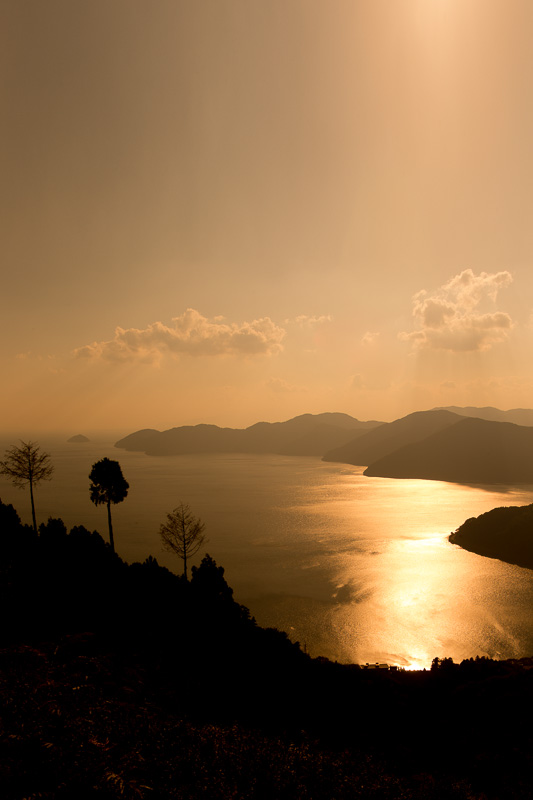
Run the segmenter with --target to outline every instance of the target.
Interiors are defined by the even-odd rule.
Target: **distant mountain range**
[[[271,453],[322,457],[325,461],[338,462],[367,467],[364,475],[377,477],[428,479],[461,483],[502,484],[533,483],[533,410],[519,409],[504,411],[493,408],[465,408],[449,407],[416,412],[390,423],[371,421],[363,422],[343,413],[305,414],[283,422],[272,423],[260,422],[245,429],[220,428],[214,425],[181,426],[164,431],[146,429],[130,434],[116,443],[117,448],[144,452],[149,455],[169,455],[203,453]],[[510,419],[529,423],[520,426]]]
[[[492,407],[483,407],[479,408],[473,407],[463,407],[450,406],[446,407],[440,407],[435,410],[446,410],[462,416],[473,417],[491,421],[510,422],[523,426],[533,426],[533,409],[513,409],[505,411]]]
[[[461,419],[459,415],[446,411],[431,410],[422,412],[416,412],[390,423],[385,423],[363,435],[325,453],[322,460],[341,462],[356,465],[369,465],[405,446],[424,439],[428,436],[452,425]]]
[[[272,453],[290,455],[321,456],[327,451],[357,437],[382,424],[376,421],[362,422],[344,413],[325,413],[317,415],[305,414],[283,422],[272,423],[260,422],[244,429],[221,428],[217,426],[204,424],[178,427],[160,432],[153,429],[144,429],[131,434],[117,442],[114,446],[127,450],[144,452],[149,455],[170,455],[204,453]]]
[[[453,424],[421,440],[410,443],[369,465],[364,474],[370,476],[402,478],[419,478],[464,483],[500,484],[533,483],[533,428],[502,422],[494,422],[473,418],[459,418]]]
[[[416,412],[394,422],[386,424],[326,453],[322,459],[366,466],[365,475],[374,477],[417,478],[463,483],[496,483],[500,484],[533,483],[533,427],[479,418],[468,415],[461,415],[446,409],[434,409],[429,411]],[[479,409],[480,413],[507,415],[515,412],[500,412],[496,409]],[[522,419],[533,418],[533,411],[517,410]]]

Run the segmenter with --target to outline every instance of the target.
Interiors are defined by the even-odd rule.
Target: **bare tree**
[[[188,504],[180,503],[180,505],[167,515],[167,522],[160,525],[160,535],[165,549],[175,553],[183,560],[183,575],[187,581],[187,561],[198,552],[205,540],[203,533],[205,526],[200,519],[193,517]]]
[[[111,503],[116,504],[123,501],[126,497],[128,493],[129,485],[123,476],[119,462],[110,459],[106,457],[93,464],[89,478],[91,482],[90,487],[90,499],[96,505],[103,504],[107,504],[109,537],[112,551],[115,552],[111,514]]]
[[[31,501],[33,528],[37,534],[37,528],[33,488],[42,480],[50,480],[54,469],[48,453],[41,452],[38,444],[30,441],[26,442],[21,440],[21,446],[13,446],[5,451],[5,459],[0,462],[0,474],[5,475],[18,488],[24,488],[29,483]]]

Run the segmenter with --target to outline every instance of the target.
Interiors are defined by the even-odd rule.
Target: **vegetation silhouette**
[[[21,440],[21,446],[12,445],[5,453],[4,460],[0,462],[0,474],[4,475],[18,488],[24,488],[29,484],[30,492],[33,526],[35,533],[37,533],[37,527],[34,498],[34,487],[44,480],[50,480],[54,470],[49,454],[41,451],[36,442],[25,442]]]
[[[247,609],[236,601],[221,566],[208,554],[192,570],[189,582],[160,565],[151,555],[143,563],[125,564],[98,533],[77,525],[68,532],[60,518],[50,518],[36,531],[22,524],[14,507],[0,503],[0,601],[5,612],[0,629],[0,782],[3,800],[18,800],[22,797],[85,797],[89,791],[107,798],[223,798],[345,800],[470,800],[474,797],[530,800],[533,759],[533,733],[526,709],[533,698],[533,659],[494,661],[484,657],[455,664],[450,658],[435,658],[430,670],[417,672],[369,670],[309,656],[281,630],[260,628]]]
[[[533,570],[533,504],[522,506],[512,506],[495,508],[475,518],[468,519],[454,532],[448,538],[451,543],[459,545],[465,549],[487,557],[497,558],[506,562]]]
[[[165,549],[178,555],[183,562],[183,576],[187,581],[187,570],[188,562],[199,550],[205,541],[205,537],[203,533],[205,526],[203,522],[192,515],[189,505],[182,502],[167,516],[167,522],[160,525],[160,535]]]
[[[126,497],[128,493],[129,485],[123,476],[119,462],[110,459],[106,457],[93,464],[89,478],[91,482],[90,487],[90,499],[95,505],[106,504],[108,521],[109,538],[112,551],[115,553],[111,513],[111,503],[116,504],[122,502]]]

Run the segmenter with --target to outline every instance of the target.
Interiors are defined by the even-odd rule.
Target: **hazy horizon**
[[[158,428],[148,420],[142,425],[136,428],[121,426],[102,428],[81,427],[77,430],[73,427],[60,427],[49,429],[37,429],[30,426],[11,429],[0,430],[0,440],[7,442],[9,438],[28,440],[53,438],[54,439],[63,438],[67,440],[71,437],[80,434],[86,436],[92,441],[104,443],[117,441],[121,438],[140,430],[151,429],[162,431],[180,427],[203,425],[214,425],[221,428],[245,429],[259,422],[274,423],[284,422],[295,417],[304,416],[308,414],[315,416],[325,413],[337,413],[346,414],[357,419],[361,422],[376,421],[380,423],[389,423],[414,413],[434,410],[439,407],[430,408],[415,408],[398,417],[392,417],[388,419],[379,419],[375,418],[363,419],[340,409],[313,412],[303,411],[286,418],[254,418],[251,414],[251,421],[244,424],[226,424],[222,422],[215,422],[209,419],[203,419],[196,422],[182,422],[178,421],[165,427]],[[480,412],[488,407],[504,413],[515,411],[528,411],[533,409],[518,408],[508,409],[498,409],[492,406],[478,406]],[[451,404],[445,408],[473,408],[471,407],[459,407]]]

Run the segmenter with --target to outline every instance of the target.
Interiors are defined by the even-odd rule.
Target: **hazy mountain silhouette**
[[[371,463],[364,474],[370,476],[401,478],[420,478],[465,483],[502,483],[506,484],[533,483],[533,428],[505,422],[495,422],[472,418],[460,418],[457,422],[417,442],[413,442]]]
[[[522,409],[520,408],[504,411],[494,407],[465,407],[449,406],[447,407],[439,407],[434,410],[444,410],[452,412],[462,416],[473,417],[492,421],[511,422],[523,426],[533,426],[533,409]]]
[[[470,417],[475,409],[468,408],[469,415],[460,414],[448,409],[436,409],[412,413],[391,423],[363,422],[342,413],[306,414],[278,423],[259,422],[245,429],[222,428],[207,424],[177,427],[162,432],[152,429],[139,430],[115,443],[116,447],[132,451],[140,451],[150,455],[166,455],[208,453],[273,453],[291,455],[323,456],[323,460],[367,466],[364,474],[368,476],[429,479],[463,483],[495,483],[502,484],[533,483],[533,426]],[[493,416],[515,414],[526,420],[533,411],[516,409],[507,413],[488,407],[478,411]]]
[[[205,424],[177,427],[162,432],[152,429],[144,429],[131,434],[116,442],[115,447],[132,451],[140,451],[150,455],[169,455],[203,453],[275,453],[279,454],[320,456],[328,450],[364,434],[383,423],[375,421],[362,422],[346,414],[340,413],[324,413],[319,415],[305,414],[283,422],[272,423],[260,422],[245,429],[221,428],[217,426]]]
[[[66,441],[69,443],[86,443],[90,441],[91,440],[87,437],[81,434],[78,434],[71,437]]]
[[[414,413],[390,423],[385,423],[339,447],[326,452],[322,460],[346,463],[356,465],[369,465],[407,445],[419,441],[436,432],[447,428],[460,421],[461,417],[449,411],[429,410]]]
[[[533,505],[517,507],[505,507],[497,508],[483,514],[476,518],[470,518],[448,537],[450,542],[459,545],[465,549],[481,555],[500,559],[506,562],[533,569]]]

